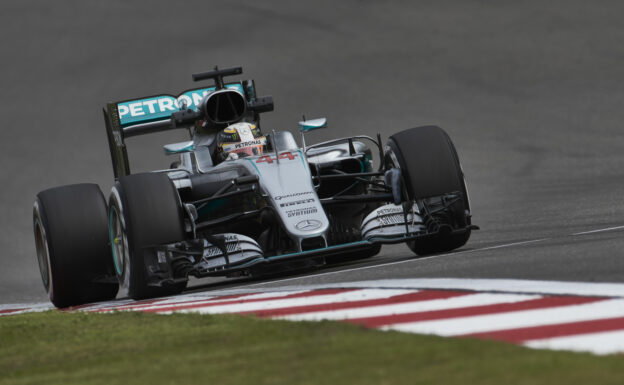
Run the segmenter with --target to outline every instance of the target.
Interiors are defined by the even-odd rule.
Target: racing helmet
[[[266,138],[254,124],[244,122],[230,125],[219,133],[217,139],[217,151],[222,160],[231,159],[236,159],[240,157],[248,156],[261,155],[264,151],[266,144]]]

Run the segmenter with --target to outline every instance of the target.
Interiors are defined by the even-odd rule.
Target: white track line
[[[267,290],[277,291],[298,290],[309,290],[335,288],[386,288],[458,290],[490,292],[534,294],[587,296],[610,297],[624,297],[624,283],[606,283],[563,281],[524,280],[517,279],[471,278],[413,278],[411,279],[388,279],[302,285],[293,285],[263,288],[252,288],[244,287],[233,289],[226,289],[217,293],[221,295],[249,292],[263,292]]]
[[[451,336],[513,329],[573,322],[594,320],[624,316],[624,299],[614,299],[579,305],[564,306],[542,309],[515,311],[497,314],[461,317],[457,318],[389,325],[382,328],[384,330],[393,330],[424,334],[434,334],[444,336]]]
[[[189,297],[182,295],[175,297],[171,297],[163,300],[148,304],[140,304],[134,305],[131,303],[118,306],[113,306],[97,309],[98,310],[114,311],[129,310],[152,310],[165,307],[178,306],[190,306],[204,304],[210,304],[233,301],[243,301],[274,297],[286,296],[305,292],[310,290],[294,290],[290,291],[279,291],[255,293],[251,293],[247,295],[241,295],[241,297],[220,299],[221,295],[215,295],[211,293],[203,298],[196,296]]]
[[[300,306],[332,303],[365,300],[383,298],[414,292],[413,290],[364,289],[351,291],[342,293],[323,295],[316,295],[303,297],[282,299],[224,305],[208,306],[182,310],[181,312],[197,312],[203,314],[234,313],[239,312],[244,312]],[[171,313],[169,311],[164,313]]]
[[[476,249],[465,250],[461,250],[454,252],[435,255],[404,260],[360,267],[340,270],[309,275],[298,277],[288,278],[265,282],[256,283],[240,286],[240,288],[250,287],[273,284],[276,283],[312,278],[323,276],[345,273],[350,272],[377,268],[407,263],[416,263],[422,261],[446,256],[463,254],[489,250],[503,248],[544,241],[553,238],[541,238],[543,239],[538,239],[512,243]]]
[[[581,232],[572,234],[572,236],[584,235],[610,231],[619,230],[624,229],[624,226],[615,226],[617,227],[613,227],[600,229],[589,231]]]
[[[481,251],[492,250],[496,249],[509,247],[514,246],[524,245],[534,243],[540,242],[552,239],[553,238],[543,238],[539,239],[532,240],[517,242],[513,243],[487,247],[474,250],[475,251]]]
[[[256,295],[260,297],[286,295],[316,289],[341,288],[384,288],[413,290],[422,289],[462,290],[471,291],[534,294],[557,295],[597,296],[608,297],[624,297],[624,283],[604,283],[582,282],[501,279],[435,278],[413,279],[390,279],[363,281],[307,285],[294,285],[265,288],[257,288],[243,287],[232,289],[185,294],[180,296],[165,298],[154,304],[135,306],[140,308],[149,306],[156,307],[185,301],[202,302],[224,295],[241,294]],[[33,311],[44,311],[53,309],[52,304],[23,304],[1,305],[0,310],[17,309],[23,308],[27,309],[2,315],[18,314]],[[117,301],[93,304],[81,310],[94,310],[113,307],[126,308],[134,307],[132,300],[117,300]]]
[[[16,310],[10,312],[4,313],[0,313],[0,317],[5,316],[14,315],[32,312],[42,312],[54,309],[56,308],[50,303],[39,303],[37,304],[12,304],[0,305],[0,310],[5,311]]]
[[[436,258],[453,255],[478,252],[523,245],[541,242],[557,238],[560,237],[550,237],[503,244],[499,245],[469,250],[460,250],[455,252],[442,254],[399,261],[379,264],[335,271],[309,275],[298,277],[277,280],[246,285],[240,287],[251,287],[272,284],[282,282],[312,278],[343,273],[389,266],[406,263],[417,263],[421,261]],[[613,227],[572,234],[574,236],[621,229],[624,229],[624,226],[616,226],[618,227]]]
[[[340,320],[369,317],[430,311],[451,309],[476,306],[490,305],[504,303],[511,303],[540,298],[539,296],[520,295],[510,294],[499,294],[479,293],[445,299],[428,300],[357,308],[328,311],[314,312],[275,317],[273,318],[297,321],[332,320]]]
[[[557,350],[582,351],[589,351],[595,354],[612,354],[624,352],[624,330],[601,332],[562,337],[535,340],[526,342],[522,345],[533,348]]]
[[[27,304],[22,303],[18,304],[0,304],[0,311],[18,309],[40,309],[47,310],[54,307],[51,303],[33,303]]]

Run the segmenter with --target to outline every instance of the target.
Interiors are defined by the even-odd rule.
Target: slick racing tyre
[[[464,177],[456,150],[448,134],[438,126],[423,126],[402,131],[390,137],[388,141],[385,156],[386,168],[399,168],[403,177],[405,193],[410,200],[420,201],[431,203],[443,195],[451,193],[458,193],[460,198],[444,212],[445,220],[445,225],[439,233],[416,240],[407,242],[408,247],[418,255],[423,255],[449,251],[462,246],[467,242],[470,236],[470,229],[469,202]],[[455,229],[467,229],[462,232],[450,233]],[[427,221],[433,218],[423,218]]]
[[[113,265],[108,240],[108,226],[106,202],[97,184],[76,184],[44,190],[37,195],[33,210],[33,222],[37,257],[43,283],[52,303],[58,308],[114,299],[118,291],[118,284],[114,280]]]
[[[147,271],[147,261],[156,258],[155,251],[148,246],[171,243],[184,240],[185,236],[184,229],[183,211],[178,194],[173,184],[166,174],[158,173],[141,173],[121,177],[112,189],[109,204],[109,232],[113,264],[120,284],[130,298],[139,299],[180,293],[186,286],[186,282],[171,285],[157,286],[150,286]]]

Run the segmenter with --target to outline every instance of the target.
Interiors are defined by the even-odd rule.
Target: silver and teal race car
[[[466,244],[473,228],[467,191],[457,152],[448,135],[438,126],[415,127],[393,134],[383,143],[381,137],[359,135],[306,146],[305,133],[327,126],[325,118],[299,121],[300,145],[289,131],[266,132],[261,152],[225,160],[218,154],[216,136],[234,123],[247,122],[260,129],[260,114],[274,110],[272,97],[257,97],[254,80],[225,82],[223,78],[243,73],[240,67],[192,75],[195,81],[212,80],[211,86],[192,89],[177,95],[158,95],[106,104],[104,115],[115,178],[108,202],[96,184],[78,184],[52,188],[39,193],[34,204],[34,228],[37,256],[43,282],[53,304],[62,307],[116,298],[120,285],[133,300],[178,293],[186,288],[189,277],[229,276],[256,276],[325,265],[329,263],[375,256],[383,244],[405,243],[417,255],[449,251]],[[165,145],[165,153],[177,157],[169,169],[133,174],[130,169],[125,142],[126,138],[173,129],[189,130],[190,141]]]

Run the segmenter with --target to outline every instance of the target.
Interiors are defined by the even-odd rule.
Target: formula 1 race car
[[[212,80],[213,86],[191,89],[177,96],[160,95],[106,104],[104,115],[115,178],[108,204],[97,184],[76,184],[40,191],[34,204],[34,228],[37,256],[43,282],[53,304],[62,307],[116,298],[120,285],[133,300],[178,293],[186,288],[189,277],[225,276],[229,277],[254,276],[321,266],[327,263],[370,257],[378,253],[382,244],[405,243],[417,255],[449,251],[466,244],[473,229],[467,191],[457,152],[448,135],[437,126],[416,127],[396,133],[383,144],[379,133],[376,138],[359,135],[306,146],[305,133],[326,126],[326,118],[300,121],[301,146],[288,131],[261,133],[260,114],[274,109],[272,97],[257,97],[254,80],[224,83],[224,77],[242,74],[240,67],[192,75],[195,81]],[[172,129],[188,129],[191,141],[164,145],[165,154],[178,156],[169,169],[131,174],[124,140],[130,137]]]

